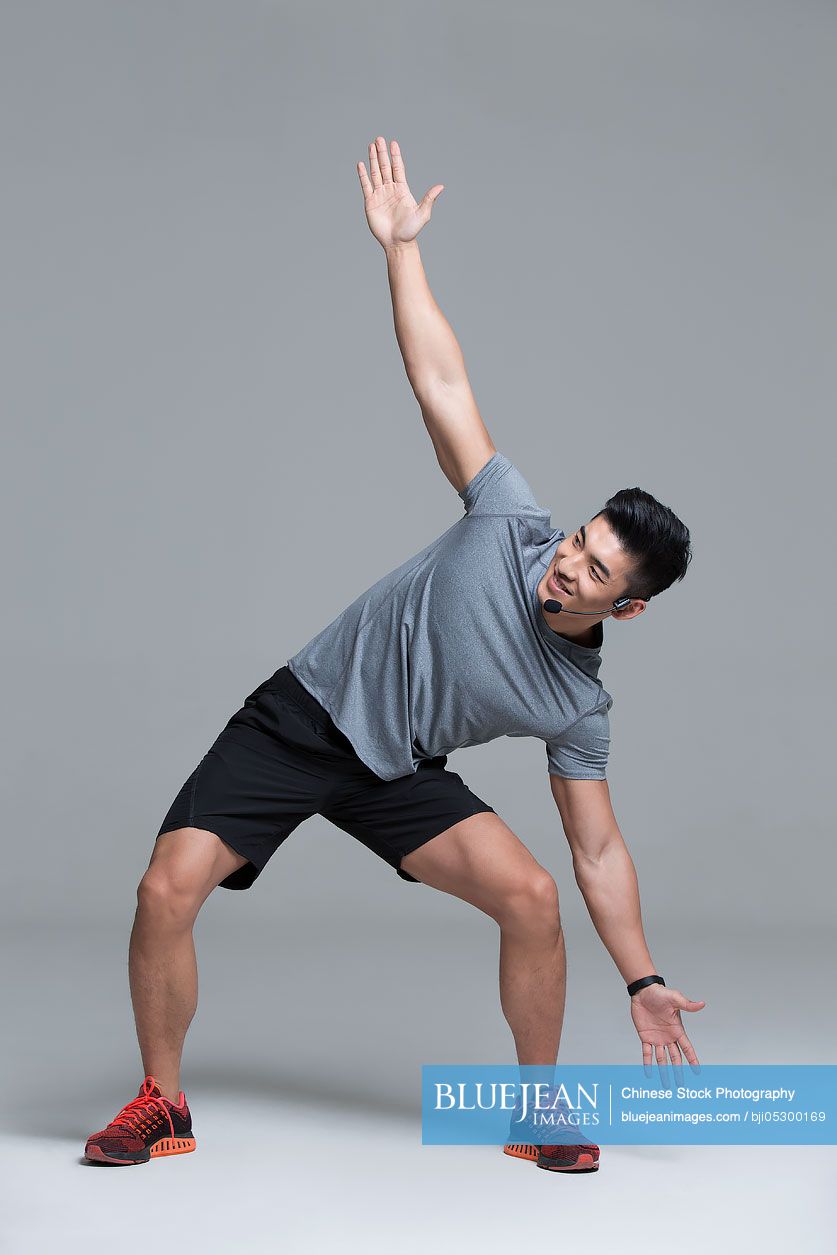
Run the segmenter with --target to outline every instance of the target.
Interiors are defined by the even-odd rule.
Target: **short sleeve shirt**
[[[548,772],[569,778],[604,779],[608,760],[610,696],[598,678],[604,633],[599,622],[594,647],[580,646],[553,631],[544,619],[536,589],[565,532],[551,528],[550,512],[537,504],[527,480],[506,456],[496,451],[459,494],[465,514],[430,544],[371,586],[287,661],[292,672],[320,702],[369,768],[385,781],[415,772],[421,761],[506,736],[539,738],[545,743]]]

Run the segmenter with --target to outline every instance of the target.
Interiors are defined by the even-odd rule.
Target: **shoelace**
[[[140,1131],[145,1132],[154,1122],[153,1116],[162,1114],[171,1127],[173,1137],[174,1129],[170,1115],[163,1099],[145,1094],[141,1094],[126,1104],[117,1114],[111,1122],[112,1126],[123,1127],[132,1131]]]

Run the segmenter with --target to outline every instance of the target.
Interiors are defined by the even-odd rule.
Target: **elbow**
[[[576,881],[579,886],[597,878],[613,864],[614,857],[620,857],[627,851],[620,833],[611,833],[593,841],[575,847],[572,852],[573,869]]]
[[[586,886],[597,879],[602,867],[601,860],[587,856],[574,856],[573,861],[573,870],[577,886],[583,891]]]

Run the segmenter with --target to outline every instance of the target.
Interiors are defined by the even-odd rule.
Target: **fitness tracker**
[[[665,985],[664,979],[660,976],[655,974],[637,980],[627,985],[628,994],[632,996],[642,988],[653,983],[658,983]]]

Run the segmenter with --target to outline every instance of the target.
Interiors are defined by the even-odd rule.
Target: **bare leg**
[[[156,1077],[165,1096],[176,1102],[180,1091],[180,1064],[185,1036],[197,1007],[198,986],[197,965],[192,931],[197,914],[211,891],[218,883],[247,861],[209,831],[187,827],[163,834],[156,841],[149,866],[137,889],[138,903],[129,945],[129,981],[138,1039],[145,1074]]]
[[[557,927],[543,930],[541,934],[529,927],[519,932],[513,924],[501,928],[500,953],[500,999],[503,1012],[513,1034],[519,1065],[528,1065],[526,1080],[552,1082],[561,1039],[566,993],[566,955],[563,932],[558,919]]]
[[[552,1081],[561,1038],[566,992],[566,954],[555,881],[499,816],[488,812],[465,819],[403,858],[400,867],[422,882],[469,902],[494,918],[500,926],[500,999],[503,1013],[513,1033],[519,1065],[529,1065],[527,1079]]]
[[[129,945],[129,978],[136,1028],[145,1075],[153,1075],[158,1081],[164,1095],[177,1103],[180,1086],[180,1063],[185,1036],[197,1007],[197,965],[191,927],[187,922],[173,920],[161,923],[161,911],[155,911],[148,905],[146,896],[138,905]]]

